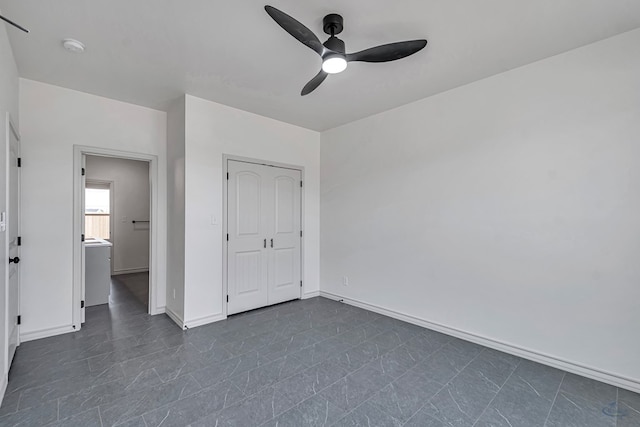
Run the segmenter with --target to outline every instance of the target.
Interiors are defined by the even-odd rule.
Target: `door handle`
[[[20,262],[20,258],[16,256],[17,257],[11,258],[9,258],[9,263],[16,263],[16,264]]]
[[[272,249],[274,246],[273,238],[271,239],[270,240],[270,245]]]
[[[268,247],[267,246],[267,240],[265,237],[264,242],[264,248]]]

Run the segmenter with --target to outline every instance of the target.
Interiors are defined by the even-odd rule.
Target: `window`
[[[111,235],[110,230],[110,184],[104,184],[86,183],[85,192],[85,238],[110,239]]]

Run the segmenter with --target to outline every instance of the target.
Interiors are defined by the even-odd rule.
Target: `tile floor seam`
[[[346,417],[351,413],[356,410],[365,403],[373,399],[376,395],[378,393],[388,386],[393,384],[400,380],[404,375],[421,363],[421,361],[417,361],[417,362],[407,369],[405,373],[396,378],[391,382],[384,387],[383,387],[364,401],[351,411],[339,420],[335,421],[337,422]],[[412,418],[422,409],[423,405],[405,422],[408,422]],[[403,420],[398,419],[390,414],[386,414],[400,422]],[[437,381],[429,379],[439,385],[443,385]],[[438,349],[430,354],[429,357],[441,349]],[[443,386],[441,387],[436,394],[445,387]],[[379,409],[384,413],[387,413],[383,409]],[[400,346],[395,348],[398,348],[405,344],[401,344]],[[445,346],[445,343],[441,348]]]
[[[448,381],[429,399],[425,403],[425,404],[421,406],[411,418],[405,423],[403,425],[407,424],[413,418],[428,404],[430,403],[432,399],[442,391],[456,378],[475,360],[483,353],[486,348],[482,348],[484,349],[475,356],[465,365]],[[441,349],[437,351],[438,353]],[[432,355],[436,353],[435,351]],[[431,417],[434,418],[436,417]]]
[[[432,396],[436,395],[441,391],[448,385],[450,381],[451,381],[474,360],[482,353],[482,351],[477,355],[466,365],[461,369],[461,371],[452,378],[447,383],[443,385],[434,380],[433,381],[443,386]],[[375,396],[375,393],[365,400],[343,416],[343,417],[336,421],[336,423],[345,418],[355,411],[361,406],[370,400]],[[401,425],[403,425],[407,423],[418,413],[426,406],[426,403],[420,407],[406,422]],[[439,349],[429,355],[429,357],[441,350]],[[398,421],[402,421],[390,415],[390,416]],[[399,379],[399,377],[390,383],[391,384]],[[421,362],[418,362],[414,367],[418,365]],[[428,403],[431,399],[426,402]],[[445,346],[443,345],[441,348]]]
[[[100,408],[98,405],[97,409],[101,427],[104,427],[104,423],[102,417]]]
[[[558,386],[558,388],[555,395],[544,422],[543,427],[546,427],[550,416],[552,411],[554,407],[559,393],[566,376],[566,372],[564,372],[561,380]]]
[[[311,369],[330,359],[326,359],[310,366],[303,371],[297,372],[277,382],[259,389],[255,392],[249,395],[247,395],[238,388],[244,396],[244,398],[234,403],[232,406],[237,406],[241,404],[245,401],[253,397],[263,391],[275,386],[280,383],[300,373]],[[157,410],[164,408],[184,399],[179,399],[174,401],[153,409],[142,414],[144,420],[144,415]],[[300,404],[316,395],[323,390],[340,381],[343,377],[324,388],[319,390],[319,392],[288,409],[287,411],[294,408]],[[219,384],[225,381],[229,381],[231,377],[220,381],[195,393],[189,396],[202,392]],[[199,419],[194,421],[195,422],[199,421],[212,415],[214,413],[203,416]],[[264,422],[266,423],[276,418],[275,416]],[[223,408],[213,413],[224,411],[227,408]],[[245,371],[247,372],[237,375],[243,375],[251,371]],[[259,367],[253,369],[259,369]],[[273,363],[274,361],[268,363]],[[278,414],[279,417],[281,414]]]
[[[297,404],[280,414],[271,418],[260,425],[261,426],[266,424],[270,422],[274,419],[290,410],[295,409],[303,403],[313,398],[318,395],[323,391],[329,388],[343,379],[349,376],[354,374],[359,371],[364,369],[367,365],[375,361],[380,359],[381,355],[371,361],[352,372],[351,372],[335,381],[329,384],[325,388],[320,389],[311,396],[303,400]],[[347,413],[345,413],[343,417],[335,421],[337,422],[344,418],[371,398],[375,393],[356,407]],[[311,366],[307,369],[305,371],[309,370],[317,366],[326,361],[333,359],[332,357]],[[387,352],[388,353],[403,345],[404,344],[400,344]],[[242,400],[245,400],[254,395],[252,395]],[[280,381],[274,384],[273,386],[277,385]],[[236,403],[237,406],[241,401]]]
[[[509,380],[513,375],[522,362],[522,359],[519,359],[518,362],[512,371],[499,389],[495,395],[483,410],[481,414],[478,417],[472,426],[473,427],[475,427],[478,422],[482,417],[487,410],[491,407],[491,405],[497,397],[501,390],[502,390]]]

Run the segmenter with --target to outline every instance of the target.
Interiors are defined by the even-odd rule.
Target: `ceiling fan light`
[[[347,67],[347,62],[345,58],[339,55],[333,55],[324,59],[322,66],[322,70],[327,73],[331,74],[335,74],[344,71]]]

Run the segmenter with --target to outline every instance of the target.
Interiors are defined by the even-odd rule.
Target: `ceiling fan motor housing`
[[[343,31],[343,17],[338,14],[328,14],[323,19],[323,29],[326,34],[333,36],[339,34]]]

